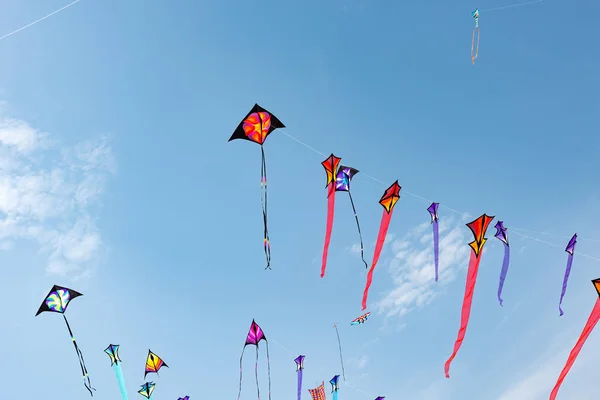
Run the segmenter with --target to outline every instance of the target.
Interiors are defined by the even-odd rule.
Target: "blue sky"
[[[481,13],[481,56],[472,67],[469,55],[473,8],[488,9],[513,3],[351,1],[258,2],[84,1],[1,42],[0,184],[2,293],[12,300],[0,317],[0,336],[8,361],[3,367],[5,397],[81,399],[87,396],[65,326],[57,315],[33,316],[48,289],[56,282],[85,293],[67,311],[99,400],[119,398],[118,387],[104,347],[118,343],[131,398],[137,398],[148,347],[163,357],[169,366],[158,379],[154,399],[236,397],[238,386],[238,359],[251,319],[256,318],[269,339],[273,399],[296,396],[295,356],[305,354],[304,390],[341,372],[333,323],[339,322],[347,377],[340,390],[341,400],[397,399],[430,400],[545,400],[597,297],[589,280],[599,277],[597,260],[576,255],[561,319],[557,309],[566,259],[564,247],[573,232],[580,235],[577,251],[600,259],[600,190],[593,183],[600,164],[598,157],[599,57],[593,50],[600,32],[596,19],[600,8],[595,2],[544,1],[534,5]],[[348,323],[359,314],[366,272],[352,248],[359,241],[349,202],[339,195],[326,277],[319,279],[326,210],[325,175],[318,152],[340,156],[343,163],[359,169],[352,188],[370,261],[383,208],[377,203],[385,188],[397,179],[404,188],[371,289],[369,322],[354,328]],[[503,250],[490,228],[466,339],[446,380],[442,372],[458,329],[470,238],[465,223],[485,212],[506,221],[513,250],[502,309],[495,298]],[[259,146],[240,141],[226,143],[234,127],[256,101],[287,124],[286,132],[312,147],[314,151],[275,131],[266,144],[273,271],[264,271],[259,185]],[[600,353],[600,333],[594,332],[563,386],[558,398],[587,400],[600,388],[592,363]],[[67,4],[57,0],[28,0],[3,4],[0,36]],[[428,203],[407,192],[436,201],[460,213],[441,207],[441,282],[434,284]],[[251,351],[244,360],[243,400],[256,398]],[[263,400],[266,396],[266,361],[261,348],[260,375]]]

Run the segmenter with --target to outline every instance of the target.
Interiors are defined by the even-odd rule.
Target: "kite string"
[[[487,12],[502,10],[512,8],[524,6],[542,2],[545,0],[533,0],[535,1],[530,1],[522,3],[515,4],[504,6],[497,7],[489,9],[479,11],[480,13]]]
[[[564,249],[561,247],[556,245],[520,232],[518,231],[526,231],[523,229],[512,229],[511,227],[510,231],[526,239],[530,239],[546,245],[560,249]],[[328,157],[324,153],[307,144],[288,133],[282,130],[281,133],[315,153],[324,157]],[[470,218],[473,215],[463,212],[440,203],[439,207],[443,208],[464,217]],[[432,203],[433,201],[427,198],[421,196],[415,193],[410,192],[403,188],[402,192],[410,196],[421,200],[427,203]],[[362,175],[380,184],[387,186],[387,184],[381,180],[365,173],[361,171]],[[578,252],[574,252],[574,254],[599,262],[600,262],[600,258]],[[537,233],[539,232],[531,231]]]

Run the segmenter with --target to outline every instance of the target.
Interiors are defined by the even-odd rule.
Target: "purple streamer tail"
[[[439,231],[438,222],[436,219],[433,223],[433,229],[434,251],[435,273],[435,280],[437,283],[438,279],[439,259]]]
[[[297,400],[301,400],[302,384],[302,370],[301,368],[298,372],[298,387]]]
[[[503,287],[507,274],[509,265],[510,257],[510,248],[509,246],[505,244],[505,250],[503,262],[499,280],[498,297],[498,301],[499,299],[500,306],[503,306],[503,299],[501,298]]]
[[[564,313],[561,307],[564,295],[565,295],[567,287],[569,277],[572,265],[573,259],[573,255],[569,254],[566,268],[563,283],[562,290],[560,298],[559,307],[560,315],[561,317]]]

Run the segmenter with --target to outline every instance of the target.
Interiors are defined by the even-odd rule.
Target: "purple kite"
[[[565,295],[569,276],[571,269],[575,250],[575,246],[577,242],[577,234],[574,234],[570,240],[565,250],[569,254],[566,268],[563,283],[562,290],[560,298],[559,305],[560,316],[562,316],[564,313],[561,307],[564,295]]]
[[[242,365],[243,357],[246,346],[251,345],[257,346],[256,347],[255,376],[256,380],[258,400],[260,400],[260,393],[258,377],[258,361],[259,355],[258,351],[259,343],[264,339],[266,346],[266,351],[268,371],[268,382],[269,392],[268,394],[269,400],[271,399],[271,390],[270,367],[268,344],[268,342],[264,333],[260,326],[253,319],[243,349],[240,359],[240,374],[239,387],[238,400],[240,399],[242,387]]]
[[[430,213],[431,219],[431,223],[433,227],[434,254],[435,268],[435,281],[438,282],[439,257],[439,236],[438,211],[439,203],[434,202],[426,209]]]
[[[502,307],[503,305],[503,301],[501,297],[502,292],[504,283],[507,275],[509,265],[510,255],[510,250],[507,233],[506,234],[507,228],[506,229],[503,224],[503,221],[498,221],[495,227],[497,230],[495,237],[504,243],[505,250],[502,267],[499,280],[498,297],[499,302]]]
[[[381,400],[385,399],[385,396],[379,396],[374,400]]]
[[[186,396],[182,398],[178,398],[178,400],[189,400],[189,396]]]
[[[305,357],[304,355],[300,355],[293,361],[295,361],[297,369],[296,368],[298,378],[297,389],[298,390],[297,397],[298,400],[301,400],[302,377],[304,366],[304,361]]]

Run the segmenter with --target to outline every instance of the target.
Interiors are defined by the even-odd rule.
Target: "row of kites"
[[[326,173],[327,207],[327,217],[320,277],[325,277],[330,240],[333,228],[336,192],[344,192],[348,194],[356,222],[360,243],[361,259],[368,271],[362,298],[362,311],[366,310],[369,291],[373,278],[373,274],[382,250],[395,206],[400,198],[401,187],[396,180],[385,191],[378,203],[384,208],[370,269],[365,261],[363,240],[358,217],[351,192],[351,183],[358,170],[341,164],[341,159],[332,154],[321,163]],[[271,250],[268,226],[266,165],[264,145],[268,136],[275,130],[286,126],[274,115],[256,103],[238,125],[229,140],[242,139],[258,144],[261,150],[261,198],[264,230],[263,243],[267,269],[271,269]],[[446,362],[444,367],[445,375],[449,378],[450,364],[457,354],[463,342],[468,324],[473,296],[483,249],[487,240],[486,233],[489,225],[495,217],[485,214],[466,224],[475,239],[468,244],[471,250],[462,309],[460,326],[452,354]],[[502,292],[510,261],[510,248],[507,229],[502,221],[497,221],[495,237],[503,243],[505,251],[501,269],[497,296],[501,306],[503,302]],[[600,302],[595,308],[575,348],[571,354],[552,394],[551,399],[555,397],[561,383],[574,361],[589,333],[600,317]],[[433,232],[433,248],[435,271],[435,281],[438,281],[439,259],[439,203],[433,202],[427,209],[430,215]],[[577,234],[574,234],[567,244],[565,250],[568,255],[559,303],[559,314],[563,315],[562,304],[566,291],[577,242]],[[479,11],[475,9],[473,16],[476,22],[476,29],[479,29],[478,23]],[[594,282],[600,298],[600,287],[595,279]]]

